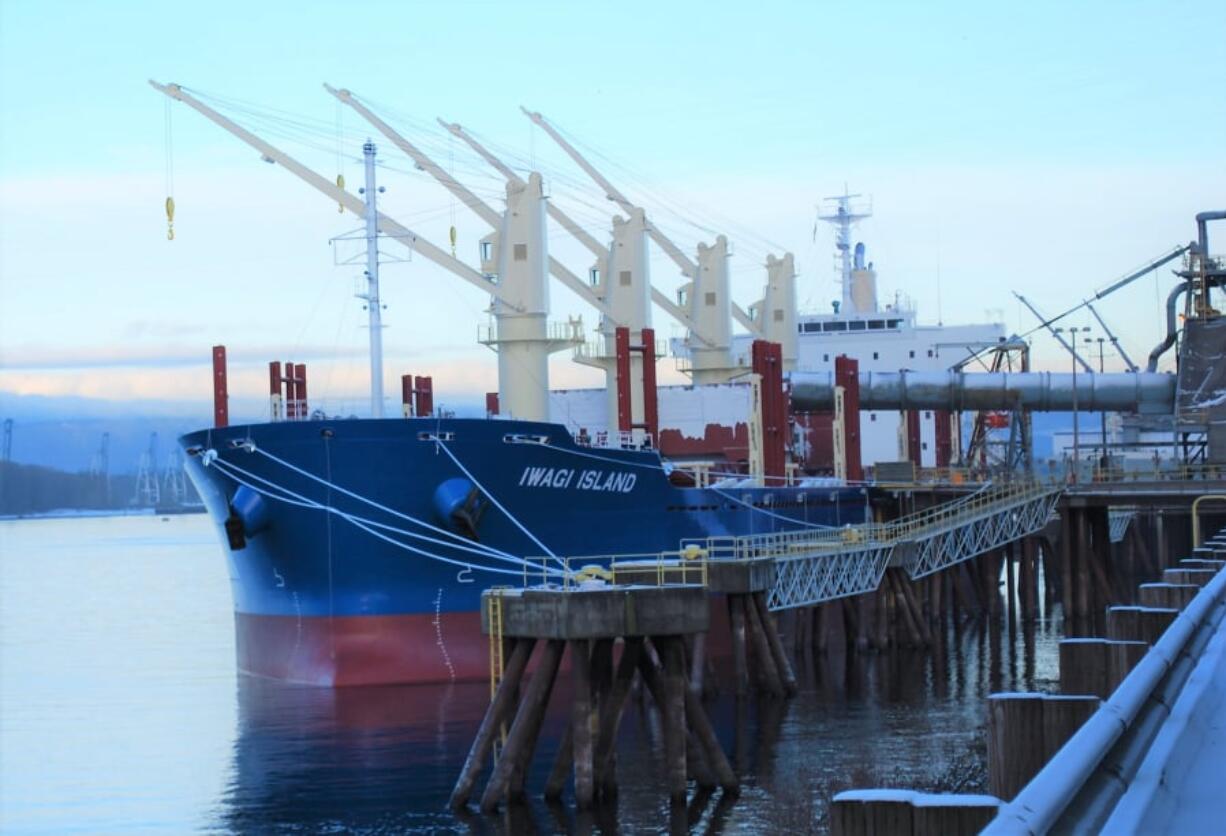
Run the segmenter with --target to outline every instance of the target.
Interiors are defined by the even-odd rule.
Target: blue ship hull
[[[595,449],[579,446],[562,426],[522,421],[427,418],[283,422],[204,430],[182,437],[189,473],[215,523],[228,559],[235,606],[240,668],[250,673],[325,685],[479,678],[488,675],[486,646],[479,629],[480,593],[494,584],[523,584],[525,557],[536,567],[557,563],[543,558],[657,553],[678,548],[684,540],[864,522],[868,503],[863,489],[842,487],[696,488],[673,485],[656,451]]]

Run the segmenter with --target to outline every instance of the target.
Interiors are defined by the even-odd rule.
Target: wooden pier
[[[697,697],[688,686],[684,639],[705,633],[709,626],[709,595],[705,586],[679,584],[637,585],[589,581],[564,588],[491,589],[483,594],[483,629],[506,661],[451,798],[453,809],[466,806],[506,724],[510,723],[479,804],[488,813],[525,795],[525,779],[564,655],[569,658],[573,682],[571,717],[543,792],[548,797],[561,797],[568,773],[573,775],[575,804],[583,809],[617,796],[615,740],[631,687],[637,675],[659,709],[665,749],[665,786],[672,802],[684,802],[690,777],[702,788],[738,792],[739,783]],[[524,676],[531,661],[536,672]]]

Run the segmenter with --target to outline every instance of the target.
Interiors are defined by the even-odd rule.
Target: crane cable
[[[165,187],[167,196],[165,200],[165,210],[167,218],[167,240],[174,241],[174,220],[175,204],[174,200],[173,159],[172,100],[168,98],[165,103],[164,118]]]
[[[342,192],[345,188],[345,180],[343,170],[344,163],[343,158],[343,109],[339,99],[335,104],[335,132],[336,166],[337,172],[336,185]],[[344,204],[338,201],[338,213],[344,214]]]

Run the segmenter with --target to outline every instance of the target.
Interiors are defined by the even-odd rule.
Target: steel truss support
[[[775,560],[776,575],[775,583],[768,596],[768,606],[772,611],[812,605],[832,600],[871,592],[879,586],[895,549],[895,544],[872,544],[850,550],[812,554]]]
[[[903,564],[910,578],[917,580],[1040,531],[1050,518],[1060,494],[1060,490],[1039,485],[1034,491],[1014,494],[997,503],[976,509],[974,513],[963,514],[953,513],[948,520],[933,525],[930,531],[921,533],[910,543]]]

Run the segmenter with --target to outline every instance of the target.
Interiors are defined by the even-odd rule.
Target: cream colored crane
[[[597,240],[556,204],[550,202],[547,206],[548,215],[557,221],[593,254],[599,261],[608,257],[609,249]],[[451,133],[464,141],[477,153],[510,182],[521,182],[519,175],[488,150],[457,123],[449,123],[439,118],[438,123]],[[710,343],[683,309],[658,289],[650,287],[651,300],[702,341]],[[603,279],[608,273],[603,269],[600,274]],[[648,235],[651,227],[646,227]]]
[[[698,244],[697,264],[654,225],[648,224],[646,233],[674,262],[689,280],[677,293],[681,308],[688,308],[688,317],[695,327],[691,333],[701,338],[690,343],[691,375],[696,384],[724,382],[744,371],[734,365],[731,355],[732,331],[731,319],[735,317],[752,335],[761,336],[761,329],[752,317],[731,301],[728,267],[728,243],[725,236],[719,235],[713,245]],[[628,212],[637,207],[619,190],[584,158],[540,113],[521,108],[528,118],[543,129],[605,192],[607,197],[617,203]]]
[[[552,333],[546,322],[548,298],[544,256],[546,252],[540,178],[535,175],[517,189],[508,188],[508,208],[499,232],[501,240],[508,243],[487,266],[494,268],[482,274],[383,213],[377,213],[379,229],[408,248],[490,294],[499,328],[489,341],[499,343],[499,387],[502,412],[527,420],[548,420],[548,352],[580,343],[582,327],[575,324],[565,331]],[[180,85],[149,82],[157,90],[192,107],[211,121],[257,150],[266,161],[278,164],[361,218],[366,215],[365,202],[188,94]],[[486,274],[497,272],[496,280]]]
[[[420,168],[430,175],[492,227],[497,230],[503,222],[502,214],[492,208],[372,111],[358,96],[347,89],[337,89],[325,83],[324,87],[326,91],[358,113],[399,148],[411,157]],[[607,307],[588,285],[550,255],[548,259],[549,272],[586,302],[607,316],[613,316]],[[526,185],[522,179],[516,178],[516,186],[521,189]]]
[[[603,317],[599,328],[600,338],[595,345],[585,345],[575,352],[575,361],[602,369],[606,377],[606,412],[610,434],[619,432],[618,411],[619,382],[617,376],[615,332],[619,325],[627,327],[637,343],[642,330],[652,328],[650,300],[659,293],[650,286],[646,241],[646,222],[642,210],[633,209],[628,220],[616,215],[612,220],[611,242],[608,247],[601,244],[560,208],[550,202],[546,211],[593,253],[596,260],[594,271],[598,279],[594,284],[596,294],[610,306],[614,315]],[[457,124],[439,121],[447,130],[464,141],[512,184],[523,181],[517,174]],[[641,352],[632,352],[629,359],[631,392],[644,392],[644,358]],[[631,396],[631,425],[644,424],[645,397]],[[688,328],[693,324],[680,308],[661,295],[669,310]]]

